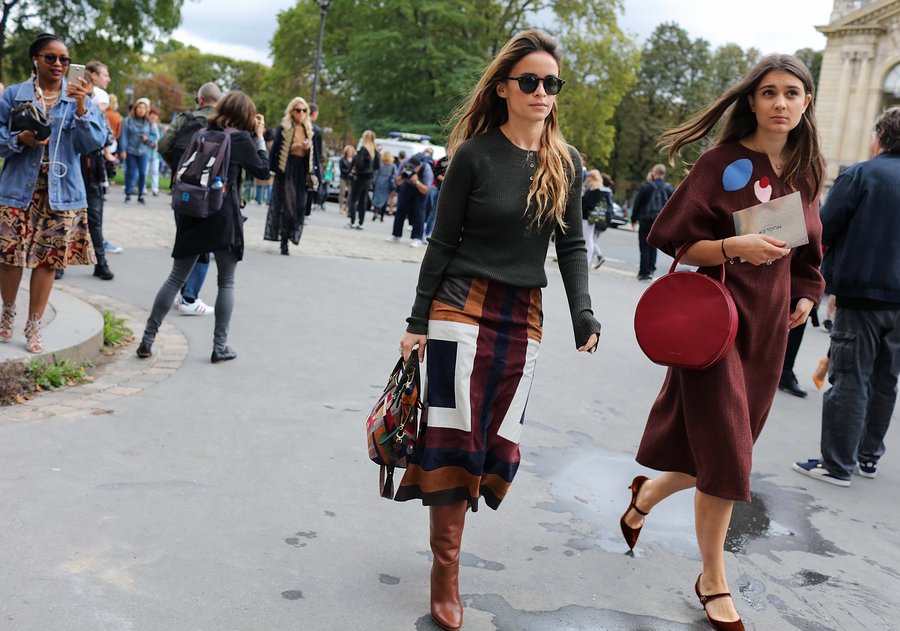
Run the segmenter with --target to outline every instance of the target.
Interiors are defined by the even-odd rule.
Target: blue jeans
[[[140,156],[128,153],[126,158],[125,171],[125,184],[126,196],[134,194],[135,184],[137,184],[138,196],[142,197],[144,192],[149,156],[145,154]]]
[[[887,432],[896,401],[898,376],[900,372],[900,309],[878,310],[860,310],[838,306],[831,337],[829,379],[832,386],[823,396],[821,450],[824,465],[833,476],[848,480],[858,461],[877,463],[885,451],[884,438]]]
[[[639,276],[651,276],[656,272],[657,249],[647,242],[647,238],[652,228],[654,220],[639,220],[639,232],[638,236],[639,242],[640,259]]]
[[[426,200],[426,217],[425,221],[424,234],[426,238],[430,236],[434,228],[439,192],[439,188],[433,187],[429,189]]]
[[[194,265],[181,290],[182,297],[196,300],[202,287],[209,269],[209,262],[201,262],[198,260]]]
[[[255,190],[255,200],[258,204],[267,203],[270,197],[271,193],[272,185],[256,185]]]

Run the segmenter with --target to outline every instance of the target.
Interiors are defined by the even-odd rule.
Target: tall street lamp
[[[320,25],[317,48],[314,76],[312,95],[312,102],[316,104],[317,100],[319,78],[322,58],[322,47],[325,22],[328,8],[334,0],[316,0],[321,11],[320,16]]]

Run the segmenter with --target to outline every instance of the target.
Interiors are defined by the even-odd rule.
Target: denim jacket
[[[63,79],[60,98],[50,111],[51,134],[47,155],[51,162],[48,178],[50,208],[55,211],[73,210],[87,207],[86,193],[80,165],[80,155],[101,148],[106,137],[106,128],[102,112],[86,99],[87,112],[82,116],[76,116],[76,101],[65,94],[66,83]],[[20,209],[29,207],[36,184],[41,162],[45,150],[45,146],[29,147],[18,143],[18,132],[9,132],[10,109],[30,100],[41,107],[35,95],[33,81],[29,81],[8,87],[0,99],[0,157],[5,158],[0,176],[0,204]]]
[[[133,116],[129,116],[124,121],[119,142],[119,150],[126,152],[126,155],[132,155],[136,156],[151,155],[154,148],[159,138],[159,127],[150,123],[147,118],[139,119]],[[147,142],[141,141],[140,136],[147,136]]]

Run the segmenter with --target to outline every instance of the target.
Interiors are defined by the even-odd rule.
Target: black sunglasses
[[[307,111],[307,109],[303,108],[295,108],[297,107],[293,108],[293,112],[304,113],[308,112]]]
[[[564,85],[565,81],[553,75],[549,75],[542,78],[530,73],[521,75],[517,77],[507,77],[507,80],[513,80],[517,81],[520,89],[523,93],[529,94],[534,92],[537,88],[540,82],[543,82],[544,88],[548,95],[554,95],[558,94]]]
[[[58,59],[62,66],[68,66],[71,62],[71,58],[66,56],[59,56],[49,53],[37,55],[42,58],[49,65],[53,65]]]

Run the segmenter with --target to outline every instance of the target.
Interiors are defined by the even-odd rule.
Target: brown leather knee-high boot
[[[436,623],[445,629],[452,631],[460,629],[462,625],[463,609],[458,590],[458,582],[460,551],[466,511],[468,506],[467,501],[450,505],[430,507],[430,541],[434,559],[431,574],[431,614]]]

